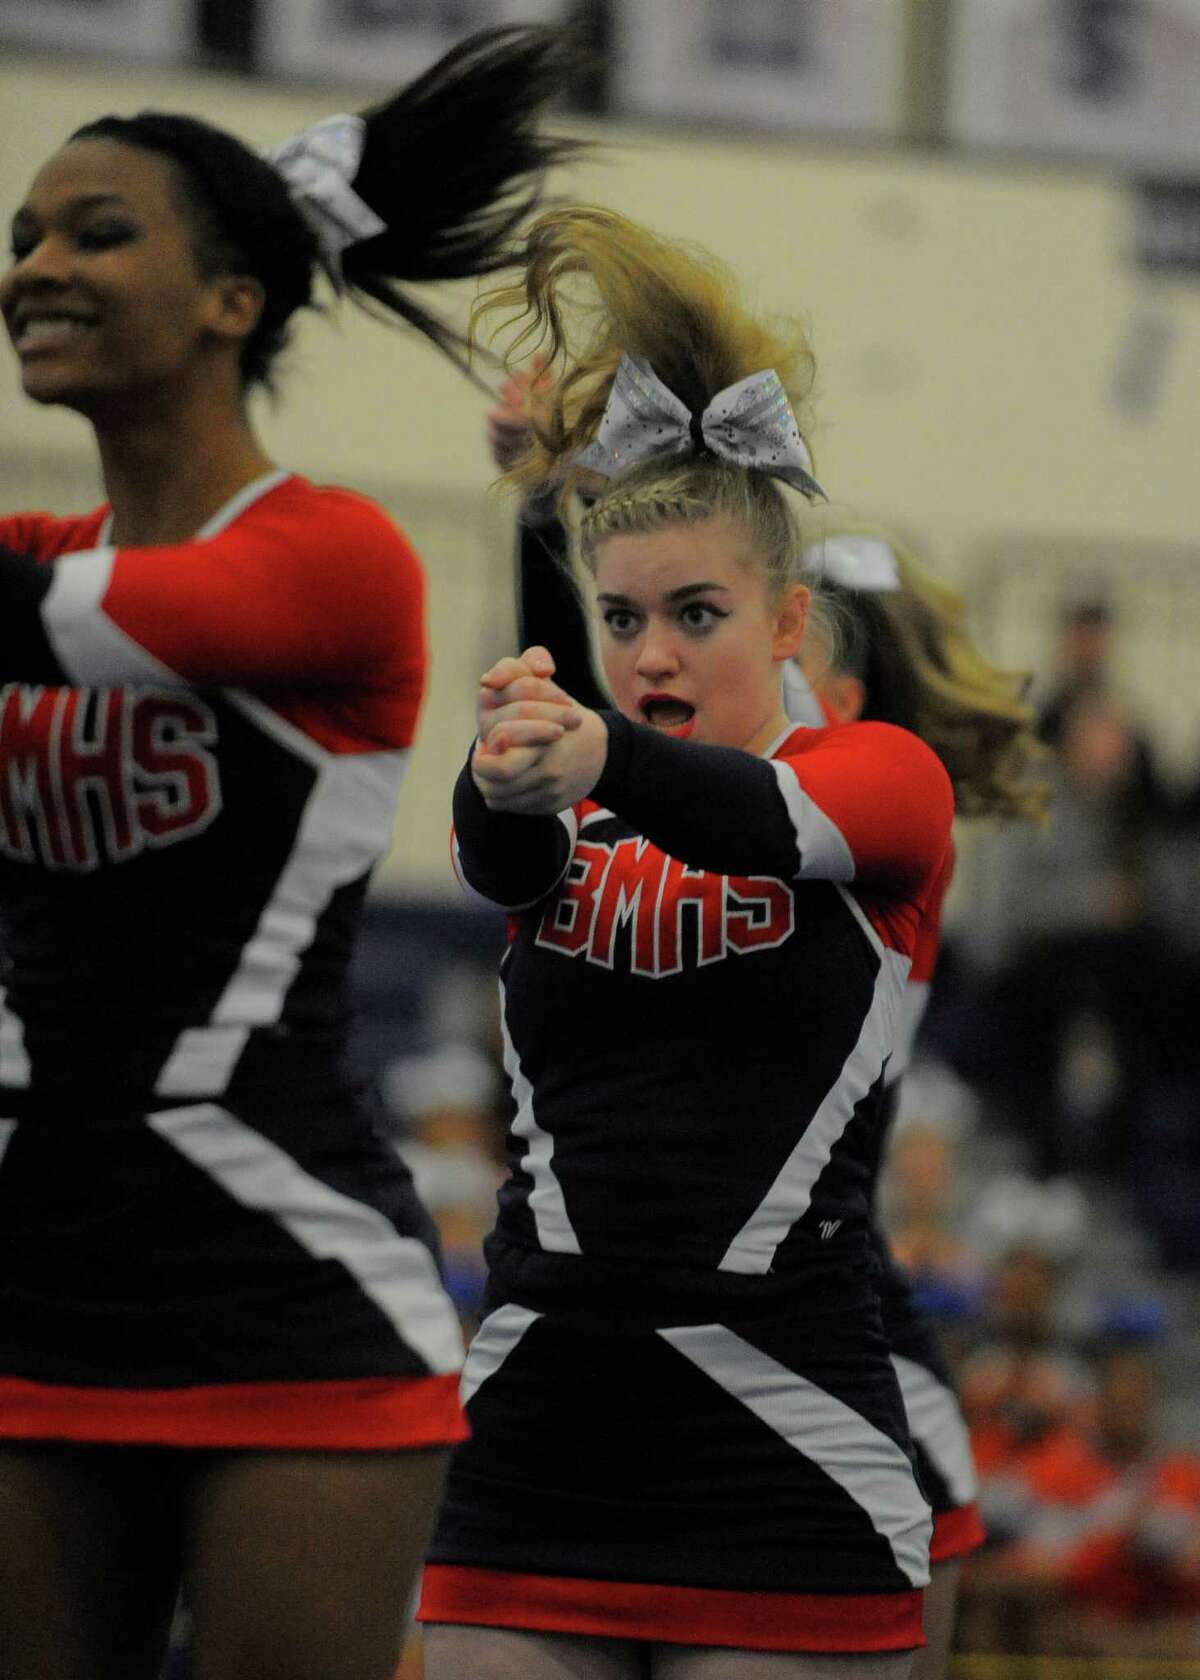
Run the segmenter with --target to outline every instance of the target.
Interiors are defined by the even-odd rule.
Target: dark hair
[[[318,255],[317,239],[292,202],[287,185],[276,169],[237,138],[202,120],[181,114],[146,111],[129,118],[106,116],[75,131],[70,140],[110,139],[166,155],[175,165],[183,212],[191,224],[196,259],[205,276],[238,273],[253,275],[263,285],[264,303],[260,318],[242,346],[242,374],[245,384],[268,383],[271,364],[288,339],[287,322],[297,309],[311,304],[314,269]]]
[[[460,279],[490,273],[518,259],[515,229],[539,201],[545,170],[578,150],[580,143],[537,133],[537,115],[581,63],[567,37],[549,29],[514,26],[478,32],[458,45],[408,88],[362,113],[367,129],[354,189],[387,224],[386,231],[346,249],[341,267],[349,293],[406,321],[463,366],[466,336],[407,295],[396,282]],[[69,139],[107,138],[161,153],[175,162],[198,261],[204,274],[246,273],[262,282],[265,298],[262,316],[242,348],[243,382],[268,383],[272,363],[287,341],[287,323],[296,310],[311,304],[318,245],[276,167],[229,133],[192,116],[148,111],[129,118],[107,116],[77,129]]]

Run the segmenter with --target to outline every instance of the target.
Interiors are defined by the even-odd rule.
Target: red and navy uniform
[[[512,1098],[508,1177],[489,1244],[490,1294],[463,1376],[473,1440],[457,1452],[424,1583],[424,1619],[786,1650],[885,1650],[918,1646],[931,1517],[915,1478],[900,1395],[879,1320],[865,1233],[884,1082],[917,933],[947,848],[953,798],[942,766],[915,737],[882,723],[788,732],[769,757],[679,741],[606,713],[609,756],[592,798],[558,820],[489,813],[465,770],[455,792],[456,846],[465,882],[514,912],[502,974],[505,1057]]]
[[[904,1399],[922,1484],[935,1514],[930,1561],[941,1564],[969,1554],[981,1545],[986,1535],[978,1508],[978,1482],[967,1426],[936,1331],[915,1302],[911,1279],[894,1257],[875,1217],[871,1220],[872,1243],[879,1265],[879,1289],[883,1321]],[[906,993],[903,1026],[888,1076],[885,1104],[885,1135],[895,1111],[900,1076],[911,1060],[911,1047],[926,1004],[939,950],[942,906],[953,874],[954,852],[950,848],[919,934]]]
[[[977,1506],[978,1483],[966,1424],[936,1332],[915,1303],[911,1281],[893,1256],[875,1218],[870,1226],[884,1328],[893,1351],[893,1363],[904,1397],[921,1482],[935,1515],[930,1560],[942,1563],[968,1554],[982,1544],[984,1531]],[[602,708],[607,702],[594,676],[587,623],[570,574],[568,532],[556,515],[553,495],[533,502],[518,527],[516,564],[517,606],[523,645],[541,643],[553,650],[559,683],[582,704]],[[912,1046],[927,1000],[939,950],[942,905],[952,877],[954,860],[951,847],[919,930],[901,1012],[899,1033],[886,1073],[885,1127],[880,1140],[880,1162],[886,1150],[886,1131],[895,1110],[899,1078],[910,1062]],[[794,723],[821,728],[831,721],[795,661],[784,667],[784,696],[786,711]]]
[[[356,496],[277,471],[249,486],[187,543],[114,549],[106,509],[73,520],[33,514],[0,520],[0,997],[0,1435],[231,1446],[389,1447],[462,1438],[455,1382],[461,1354],[454,1314],[438,1279],[435,1235],[404,1168],[374,1127],[344,1069],[348,965],[370,870],[387,844],[424,686],[423,580],[416,556],[379,508]]]
[[[985,1532],[978,1508],[978,1482],[967,1426],[935,1328],[917,1306],[910,1277],[896,1261],[875,1216],[870,1227],[872,1248],[878,1265],[881,1313],[905,1404],[922,1485],[935,1513],[930,1559],[938,1564],[968,1555],[983,1543]],[[887,1070],[881,1160],[898,1099],[900,1078],[911,1062],[913,1044],[927,1003],[940,946],[942,908],[954,871],[954,847],[950,847],[920,927],[908,981],[897,1042]],[[820,726],[828,719],[798,665],[791,661],[785,671],[784,696],[788,715],[797,723]]]

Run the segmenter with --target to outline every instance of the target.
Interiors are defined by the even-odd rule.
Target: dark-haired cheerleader
[[[387,1680],[397,1665],[404,1613],[452,1444],[464,1434],[457,1392],[461,1347],[429,1220],[343,1071],[347,971],[369,870],[387,844],[426,676],[422,573],[410,546],[379,508],[347,490],[318,488],[268,460],[245,414],[322,267],[338,289],[386,307],[455,355],[456,334],[409,295],[405,283],[477,275],[502,266],[547,165],[569,148],[536,132],[537,112],[563,79],[567,53],[554,34],[517,28],[474,38],[385,105],[318,124],[267,159],[194,117],[157,113],[89,122],[43,165],[16,213],[0,304],[29,398],[80,412],[95,428],[107,504],[78,518],[23,513],[0,520],[0,936],[7,961],[0,1005],[0,1664],[5,1680],[147,1680],[157,1672],[181,1577],[193,1611],[196,1671],[208,1680]]]

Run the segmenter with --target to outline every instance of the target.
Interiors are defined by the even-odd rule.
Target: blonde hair
[[[799,417],[811,391],[815,361],[799,323],[761,319],[748,311],[730,271],[711,252],[664,238],[614,212],[594,206],[569,206],[542,214],[530,229],[524,283],[493,290],[480,301],[472,323],[503,309],[517,330],[511,353],[541,350],[554,383],[545,399],[532,407],[532,447],[508,476],[523,490],[558,481],[565,501],[581,476],[571,463],[597,433],[622,353],[648,360],[661,381],[696,415],[719,391],[762,369],[774,367]],[[764,474],[702,455],[658,457],[602,483],[579,528],[582,557],[592,568],[597,548],[607,537],[721,516],[742,526],[773,590],[799,577],[800,540],[795,515],[777,481]]]
[[[897,723],[921,737],[940,758],[953,784],[957,811],[962,815],[1042,820],[1051,796],[1045,770],[1049,755],[1033,733],[1033,712],[1024,697],[1031,681],[1028,672],[1005,670],[989,660],[975,644],[966,627],[966,606],[959,592],[937,579],[891,536],[865,524],[846,522],[826,527],[823,536],[868,536],[886,541],[895,561],[899,584],[895,590],[835,590],[834,612],[851,620],[842,641],[852,649],[858,632],[860,669],[867,695],[863,716]],[[853,662],[834,642],[830,649],[830,664],[848,669]]]

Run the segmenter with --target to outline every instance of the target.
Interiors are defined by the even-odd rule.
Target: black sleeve
[[[609,742],[605,769],[589,797],[614,812],[663,851],[693,867],[733,875],[770,875],[789,880],[797,873],[797,834],[771,762],[739,749],[679,741],[633,723],[614,711],[603,711]]]
[[[572,839],[564,822],[555,816],[514,815],[490,810],[472,779],[469,759],[457,778],[453,798],[455,866],[465,884],[495,904],[513,910],[533,905],[550,892],[564,874],[570,859]]]
[[[61,684],[69,681],[45,633],[40,610],[53,578],[53,566],[40,563],[30,556],[0,547],[0,682]]]
[[[595,679],[586,611],[570,571],[568,531],[555,511],[552,494],[532,498],[518,523],[516,537],[516,586],[519,639],[521,647],[544,645],[554,656],[557,682],[582,705],[598,710],[610,703]]]

